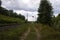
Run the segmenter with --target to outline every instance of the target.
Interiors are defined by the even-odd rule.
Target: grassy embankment
[[[7,16],[1,15],[0,13],[0,27],[3,25],[5,25],[17,23],[18,24],[19,23],[20,24],[22,25],[18,26],[17,24],[17,27],[9,29],[8,31],[8,28],[5,32],[2,28],[3,31],[0,31],[0,40],[19,40],[21,35],[28,29],[28,25],[27,27],[28,24],[22,24],[20,23],[24,23],[26,21],[19,19],[21,18],[15,18]],[[10,26],[9,25],[9,27],[10,27]]]
[[[1,15],[0,13],[0,24],[12,23],[23,23],[24,21],[25,20],[21,20],[20,18],[15,18],[7,16]]]
[[[8,31],[4,31],[0,32],[0,40],[19,40],[22,35],[26,30],[27,32],[27,30],[29,26],[29,24],[23,24],[19,26],[19,27],[11,29]],[[28,26],[27,27],[27,25],[28,25]]]

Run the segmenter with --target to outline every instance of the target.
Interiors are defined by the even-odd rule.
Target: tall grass
[[[23,24],[18,27],[10,30],[11,31],[6,31],[4,32],[5,31],[0,32],[0,40],[19,40],[21,36],[28,28],[28,25],[27,27],[28,24]]]
[[[41,40],[60,40],[60,32],[55,31],[52,27],[50,27],[47,25],[39,24],[35,24],[36,28],[38,28],[40,32],[41,38]]]
[[[27,40],[37,40],[37,38],[36,33],[34,28],[34,24],[31,23],[30,26],[31,31],[30,32],[26,39]]]

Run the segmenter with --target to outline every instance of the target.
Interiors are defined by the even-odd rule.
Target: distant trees
[[[23,15],[15,13],[15,12],[12,11],[14,10],[8,10],[4,8],[1,7],[0,10],[0,14],[11,17],[18,18],[25,20],[25,17]]]
[[[60,32],[60,15],[59,13],[57,17],[54,17],[54,21],[53,19],[54,23],[54,26],[53,26],[55,30]]]
[[[25,17],[20,14],[17,16],[23,20],[25,20]]]
[[[24,20],[25,20],[25,17],[23,15],[15,13],[15,12],[12,11],[14,10],[8,10],[2,7],[0,7],[0,14],[7,16],[16,18],[20,18]]]
[[[18,16],[18,14],[13,12],[13,10],[8,10],[2,7],[1,6],[2,1],[0,0],[0,14],[7,16],[17,18],[21,18],[19,19],[25,20],[25,17],[24,16],[20,14]]]
[[[50,2],[47,0],[41,0],[41,3],[38,9],[39,14],[38,15],[37,22],[39,22],[43,24],[46,24],[51,25],[52,21],[52,19],[51,21],[53,13],[52,9],[53,9]]]
[[[13,10],[9,10],[8,15],[8,16],[13,17],[14,17]]]

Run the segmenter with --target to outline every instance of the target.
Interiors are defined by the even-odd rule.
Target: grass
[[[6,23],[23,23],[25,21],[19,18],[14,18],[7,16],[1,15],[0,13],[0,24],[3,23],[1,24]]]
[[[56,32],[53,28],[48,26],[48,25],[36,24],[35,23],[36,27],[37,28],[38,28],[40,32],[41,38],[41,40],[60,40],[60,32]]]
[[[0,40],[19,40],[22,35],[28,28],[29,26],[31,30],[29,34],[26,39],[27,40],[37,40],[36,32],[34,28],[35,27],[38,29],[40,34],[41,40],[60,40],[60,32],[55,31],[52,27],[50,27],[47,25],[45,25],[37,23],[24,23],[26,24],[21,24],[19,27],[11,29],[12,30],[7,31],[3,32],[5,31],[0,32]]]
[[[19,40],[19,37],[21,37],[21,35],[28,29],[28,25],[27,27],[28,24],[23,24],[18,27],[10,30],[11,31],[7,31],[3,32],[5,31],[1,32],[0,33],[0,40]]]
[[[30,32],[26,39],[27,40],[37,40],[36,33],[34,28],[34,24],[30,24],[31,31]]]

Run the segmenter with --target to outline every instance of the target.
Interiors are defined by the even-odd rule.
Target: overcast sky
[[[30,21],[34,20],[34,22],[37,18],[37,14],[38,12],[37,11],[39,6],[40,0],[2,0],[2,6],[5,8],[10,9],[15,11],[13,12],[17,12],[19,14],[20,13],[26,17],[27,19],[27,14],[28,12],[28,16]],[[54,13],[56,16],[59,12],[60,14],[60,0],[49,0],[52,4]],[[33,16],[35,17],[32,17]]]

